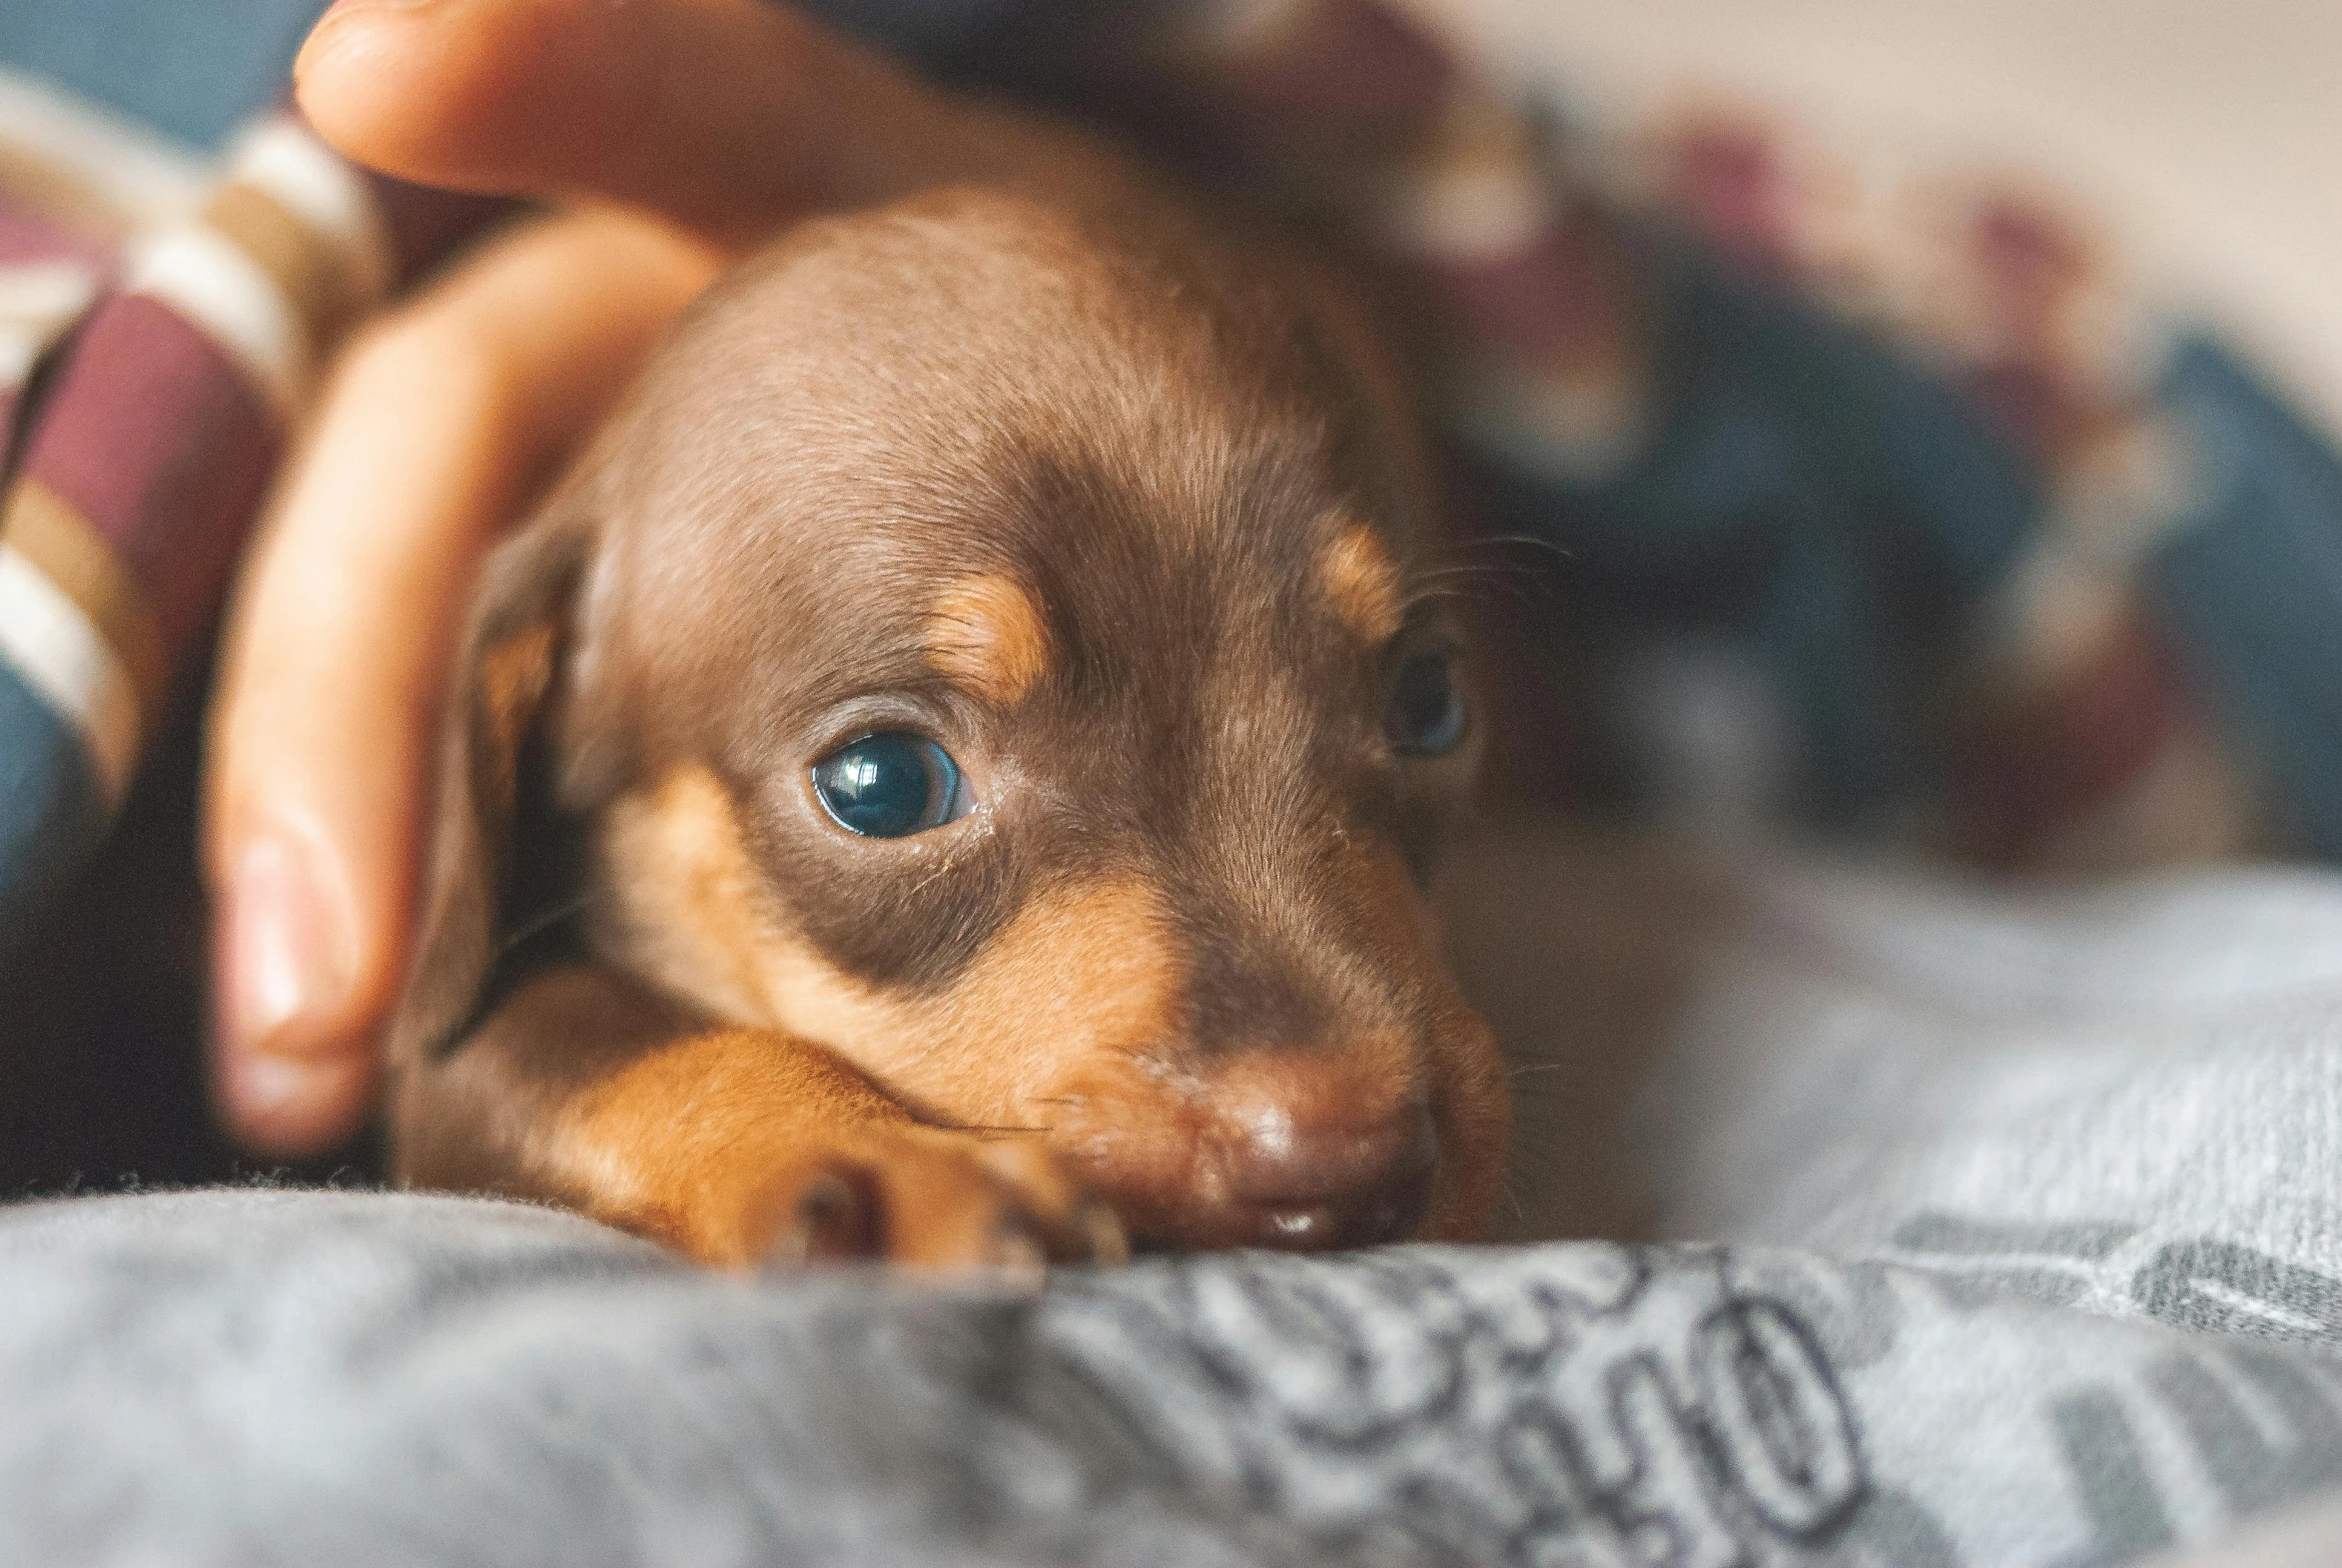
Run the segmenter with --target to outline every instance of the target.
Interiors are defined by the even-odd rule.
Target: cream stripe
[[[170,671],[165,646],[141,588],[125,569],[112,547],[68,501],[37,479],[19,477],[0,511],[0,537],[53,586],[74,602],[125,668],[150,713],[159,706]]]
[[[93,303],[98,287],[90,268],[69,260],[0,266],[0,393],[21,388],[42,353]]]
[[[74,603],[17,551],[0,543],[0,658],[14,668],[83,738],[109,815],[119,804],[136,762],[140,733],[139,703],[133,684],[107,644]]]
[[[1391,241],[1413,257],[1462,263],[1510,258],[1527,250],[1558,219],[1558,206],[1532,171],[1514,165],[1475,165],[1424,172],[1390,199],[1384,222]]]
[[[345,256],[360,310],[371,309],[388,290],[391,267],[390,247],[382,218],[363,178],[300,124],[276,119],[247,132],[230,152],[231,178],[267,193],[326,238]]]
[[[1607,481],[1643,450],[1651,434],[1650,413],[1638,380],[1628,366],[1594,366],[1560,369],[1490,358],[1466,367],[1451,394],[1465,436],[1509,463],[1584,485]]]
[[[198,208],[212,181],[207,162],[152,131],[30,77],[0,69],[0,149],[45,170],[68,187],[118,235],[183,220]]]
[[[1536,126],[1506,103],[1471,97],[1454,104],[1426,146],[1398,171],[1382,217],[1389,240],[1418,258],[1459,263],[1500,260],[1523,253],[1562,220],[1562,210],[1540,150]]]
[[[11,396],[23,388],[48,341],[46,337],[17,323],[0,320],[0,397]],[[0,428],[0,441],[6,440],[6,431]]]
[[[296,413],[309,387],[311,352],[306,325],[275,279],[240,248],[212,229],[189,225],[138,246],[128,271],[128,287],[177,309],[245,368],[283,415]]]
[[[87,308],[96,294],[97,282],[90,267],[67,259],[49,261],[0,264],[0,318],[56,332]]]

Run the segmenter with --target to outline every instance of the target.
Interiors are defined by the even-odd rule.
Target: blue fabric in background
[[[2179,634],[2193,674],[2209,688],[2221,716],[2263,761],[2288,818],[2279,824],[2288,842],[2321,858],[2342,860],[2342,466],[2329,442],[2218,344],[2199,338],[2184,345],[2165,392],[2166,403],[2188,428],[2207,463],[2211,493],[2198,525],[2178,532],[2153,561],[2152,586],[2161,608]]]
[[[33,909],[98,838],[104,825],[94,805],[99,793],[89,775],[80,737],[6,663],[0,663],[0,910]],[[10,953],[19,934],[0,921],[0,957]]]
[[[291,60],[326,0],[22,0],[0,7],[0,65],[52,81],[200,149],[217,149],[245,120],[283,95]]]
[[[1665,415],[1646,455],[1590,489],[1558,485],[1491,459],[1481,477],[1506,529],[1544,535],[1570,551],[1561,591],[1574,622],[1614,641],[1656,631],[1718,635],[1780,690],[1798,732],[1796,795],[1811,821],[1842,830],[1882,821],[1943,768],[1930,734],[1929,676],[1896,618],[1915,581],[1927,583],[1946,611],[1969,614],[2038,530],[2042,496],[2018,455],[1978,407],[1893,350],[1806,301],[1740,277],[1700,250],[1647,242],[1638,258],[1669,332],[1658,396]]]

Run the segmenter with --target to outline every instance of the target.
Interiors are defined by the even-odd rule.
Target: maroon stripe
[[[1733,120],[1697,124],[1678,134],[1670,148],[1669,203],[1680,216],[1698,228],[1711,245],[1747,271],[1788,283],[1796,267],[1795,211],[1798,205],[1786,159],[1777,137],[1763,127]]]
[[[268,412],[235,366],[197,329],[152,299],[116,294],[100,305],[65,359],[28,443],[22,471],[60,494],[107,540],[150,602],[167,655],[176,658],[217,611],[237,551],[245,537],[280,449],[281,436]]]
[[[4,193],[0,193],[0,265],[71,259],[100,270],[102,276],[111,277],[115,258],[110,248],[53,225],[10,203]]]
[[[2159,629],[2135,616],[2072,682],[2021,707],[1962,726],[1953,752],[1955,797],[1969,842],[1984,859],[2003,864],[2020,863],[2038,852],[2050,838],[2110,803],[2171,745],[2188,701],[2188,684],[2175,653]]]
[[[79,263],[92,274],[93,282],[103,287],[112,277],[113,261],[107,250],[9,204],[4,194],[0,194],[0,267],[59,262]],[[22,382],[0,383],[0,478],[10,472],[28,412]],[[56,341],[66,341],[79,323],[61,328]]]
[[[2011,440],[2040,464],[2050,465],[2104,427],[2121,411],[2108,405],[2108,390],[2092,384],[2061,341],[2059,323],[2099,270],[2086,239],[2058,215],[2021,196],[2002,192],[1980,201],[1969,216],[1963,259],[1984,300],[1996,349],[1992,358],[1963,372],[1960,381]]]
[[[1444,105],[1454,81],[1453,65],[1432,39],[1380,0],[1323,0],[1301,24],[1296,37],[1280,41],[1262,56],[1232,61],[1225,68],[1225,83],[1246,118],[1267,132],[1321,145],[1361,136],[1380,141],[1426,128]]]
[[[2036,360],[1998,359],[1959,371],[1954,381],[2019,452],[2045,469],[2108,423],[2106,410],[2092,407],[2083,390],[2058,366],[2044,359]]]
[[[1969,258],[2003,318],[2036,334],[2052,324],[2057,306],[2090,280],[2096,270],[2087,241],[2060,216],[2020,196],[2000,192],[1979,203],[1970,220],[1968,237]]]
[[[1500,256],[1419,264],[1419,273],[1435,297],[1442,300],[1468,338],[1496,347],[1510,358],[1566,363],[1589,356],[1614,358],[1626,334],[1625,302],[1617,273],[1591,213],[1557,222],[1523,249]]]

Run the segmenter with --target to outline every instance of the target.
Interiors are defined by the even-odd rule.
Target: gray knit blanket
[[[2080,1565],[2212,1549],[2224,1565],[2342,1561],[2342,878],[2240,871],[2067,898],[1992,895],[1898,877],[1773,870],[1710,971],[1647,1102],[1661,1229],[1682,1242],[1399,1249],[1325,1260],[1242,1254],[1058,1274],[1038,1293],[987,1280],[921,1288],[869,1274],[711,1278],[572,1216],[512,1205],[379,1192],[242,1190],[79,1198],[0,1211],[0,1563],[1031,1564]]]

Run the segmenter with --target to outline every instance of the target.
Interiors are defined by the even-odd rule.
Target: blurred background
[[[2337,428],[2342,428],[2342,7],[2329,0],[1399,0],[1490,71],[1517,84],[1556,85],[1599,111],[1656,108],[1701,89],[1734,91],[1779,108],[1827,138],[1902,142],[1934,155],[1970,154],[2038,174],[2112,221],[2163,283],[2212,310]],[[324,0],[12,0],[0,6],[0,63],[122,105],[193,146],[208,147],[280,90],[284,66]],[[982,27],[1003,0],[839,0],[810,7],[883,16],[888,30],[941,47]]]
[[[2332,429],[2342,429],[2342,6],[2326,0],[1407,0],[1490,69],[1520,83],[1558,82],[1598,111],[1661,109],[1687,95],[1714,88],[1744,94],[1843,147],[1895,142],[1933,161],[1967,157],[2020,170],[2115,225],[2153,286],[2213,316]]]

